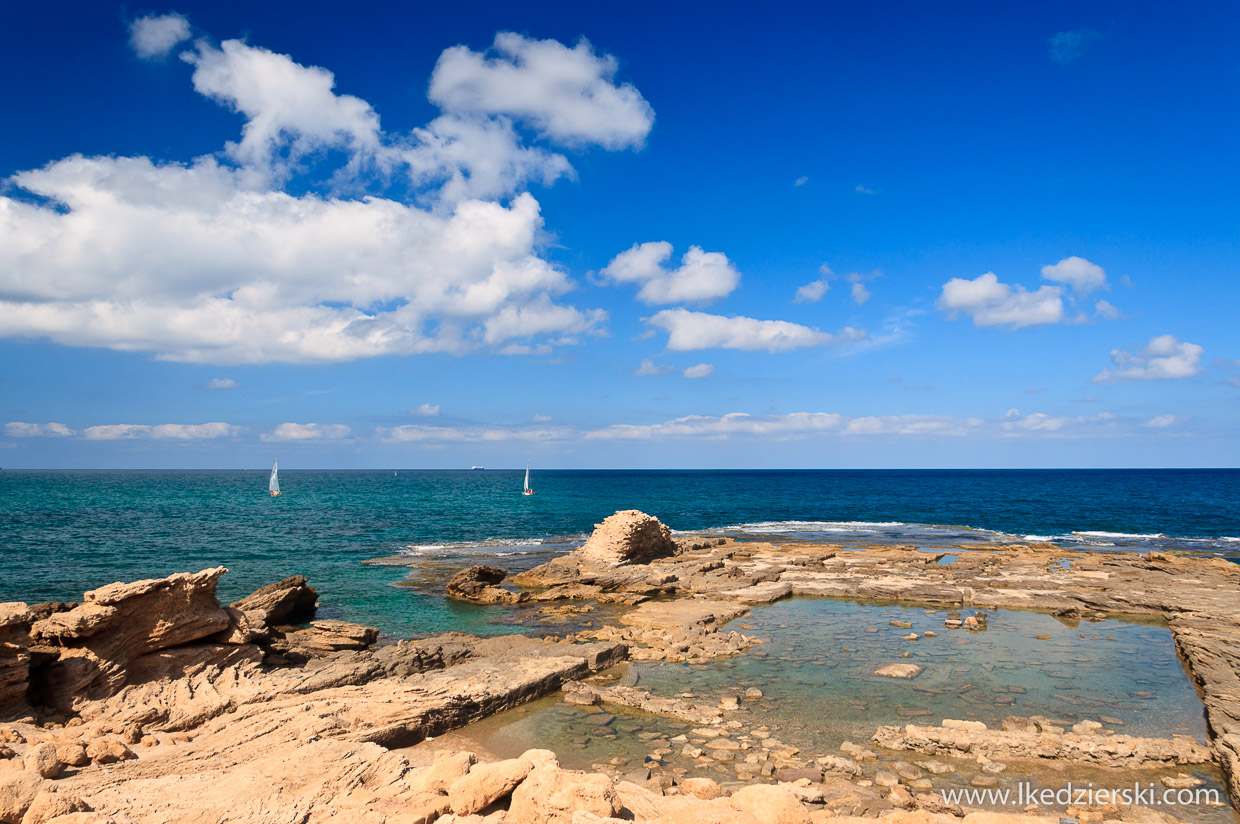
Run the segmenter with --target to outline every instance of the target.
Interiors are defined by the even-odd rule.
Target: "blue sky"
[[[0,153],[0,465],[8,467],[255,467],[437,467],[726,467],[1237,466],[1240,338],[1236,328],[1240,166],[1235,149],[1240,10],[1231,4],[831,4],[769,8],[627,4],[623,13],[575,4],[358,5],[211,2],[148,7],[56,2],[5,8],[0,33],[5,121]]]

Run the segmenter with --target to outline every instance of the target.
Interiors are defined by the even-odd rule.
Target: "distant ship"
[[[278,459],[274,462],[269,481],[269,492],[272,497],[279,496],[281,493],[279,486],[278,473]]]
[[[486,468],[482,466],[480,466],[475,465],[470,467],[470,470],[483,470]]]
[[[523,488],[523,495],[534,495],[534,490],[529,486],[530,470],[529,463],[527,460],[527,466],[524,479]]]

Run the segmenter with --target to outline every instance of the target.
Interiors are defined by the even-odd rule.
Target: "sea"
[[[282,496],[267,494],[268,470],[169,471],[0,471],[0,601],[81,600],[83,591],[111,583],[225,565],[219,593],[226,603],[281,577],[304,574],[320,592],[320,615],[364,622],[396,636],[445,631],[505,632],[504,609],[455,603],[442,598],[442,585],[453,572],[475,562],[521,570],[573,549],[605,517],[619,509],[639,509],[657,516],[675,531],[702,531],[781,542],[812,538],[851,545],[910,544],[928,548],[996,542],[1049,541],[1070,549],[1138,551],[1169,549],[1240,560],[1240,469],[687,471],[569,470],[533,472],[534,495],[521,495],[522,470],[281,470]]]

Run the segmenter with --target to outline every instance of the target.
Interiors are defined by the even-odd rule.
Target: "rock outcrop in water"
[[[584,545],[575,553],[589,563],[618,566],[644,563],[673,555],[677,549],[677,543],[672,539],[670,529],[656,518],[638,510],[622,510],[604,519],[595,529]]]
[[[478,603],[499,604],[512,604],[524,602],[530,598],[528,593],[511,591],[498,586],[507,576],[507,572],[500,568],[483,565],[474,565],[456,573],[446,585],[446,591],[449,597]]]

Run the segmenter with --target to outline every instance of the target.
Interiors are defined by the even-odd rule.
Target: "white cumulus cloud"
[[[1105,369],[1091,380],[1098,383],[1139,380],[1177,379],[1190,377],[1203,371],[1200,362],[1205,349],[1200,345],[1179,341],[1174,335],[1167,334],[1153,337],[1142,351],[1135,353],[1119,349],[1112,350],[1110,354],[1114,365],[1114,369]]]
[[[331,440],[346,438],[352,433],[349,426],[342,424],[299,423],[285,422],[275,427],[272,432],[263,434],[262,441],[298,441]]]
[[[715,370],[714,365],[707,363],[700,363],[686,368],[683,372],[683,377],[694,379],[707,377],[713,374]]]
[[[1143,424],[1146,428],[1167,428],[1182,423],[1184,419],[1173,414],[1163,414],[1150,419]]]
[[[1061,260],[1056,264],[1044,266],[1041,271],[1042,278],[1054,282],[1068,284],[1080,294],[1085,294],[1107,286],[1105,271],[1102,267],[1078,256],[1071,256]]]
[[[447,112],[505,115],[533,126],[548,138],[564,143],[595,143],[610,149],[641,147],[653,124],[654,111],[633,85],[614,83],[618,62],[613,56],[596,54],[591,45],[582,38],[572,49],[554,40],[535,40],[513,32],[502,32],[496,35],[489,53],[476,52],[463,45],[447,49],[436,64],[430,86],[429,98]]]
[[[211,390],[223,390],[232,389],[240,387],[240,383],[233,379],[227,378],[217,378],[209,380],[204,387]]]
[[[674,269],[665,268],[664,263],[672,254],[672,244],[664,241],[637,244],[616,256],[601,273],[617,282],[641,284],[637,297],[646,304],[661,304],[681,302],[704,302],[727,296],[739,285],[740,275],[725,255],[717,252],[706,252],[698,246],[692,246],[682,257],[680,266]]]
[[[422,416],[434,417],[440,415],[440,406],[437,404],[424,403],[415,408],[412,413]]]
[[[181,58],[195,67],[192,79],[196,91],[246,116],[241,142],[227,145],[231,157],[252,168],[279,168],[321,148],[340,147],[373,155],[379,148],[379,117],[367,102],[353,96],[334,93],[335,76],[324,68],[302,66],[286,56],[236,40],[226,40],[217,48],[200,39],[194,51],[183,54]]]
[[[679,351],[718,348],[775,352],[807,347],[830,345],[861,340],[866,337],[866,332],[848,327],[834,335],[809,327],[785,321],[755,319],[742,316],[723,316],[677,308],[661,311],[644,321],[668,333],[668,350]]]
[[[523,145],[514,125],[516,105],[534,125],[568,140],[620,145],[625,100],[644,102],[632,87],[614,85],[615,60],[580,43],[574,48],[513,35],[497,41],[502,58],[481,58],[479,74],[444,75],[444,105],[462,105],[406,136],[383,133],[374,107],[359,97],[337,93],[332,72],[235,39],[215,46],[203,39],[186,53],[196,90],[243,116],[241,136],[216,156],[178,164],[145,157],[69,157],[15,175],[7,181],[22,197],[0,196],[0,335],[45,338],[61,344],[153,353],[159,359],[205,363],[338,362],[376,356],[491,349],[509,353],[542,353],[598,331],[607,314],[558,302],[575,284],[541,254],[545,239],[539,204],[522,186],[573,173],[563,156]],[[574,108],[617,119],[609,129],[571,126]],[[496,89],[525,94],[526,104],[502,104]],[[340,194],[370,188],[386,191],[393,183],[400,196]],[[472,53],[457,51],[440,66],[447,72]],[[472,98],[465,90],[479,84],[488,93]],[[285,189],[293,175],[300,175],[296,194]],[[395,173],[407,174],[413,188],[396,182]]]
[[[1016,329],[1036,325],[1059,323],[1065,317],[1061,288],[1052,286],[1042,286],[1033,293],[1018,285],[1014,286],[1000,282],[994,273],[986,273],[974,279],[952,278],[943,287],[937,303],[938,308],[953,318],[960,314],[970,316],[976,326],[1006,325]]]
[[[167,57],[173,48],[190,38],[190,27],[186,17],[176,12],[160,15],[147,15],[133,21],[129,27],[131,47],[140,58],[147,60],[158,60]]]

